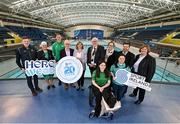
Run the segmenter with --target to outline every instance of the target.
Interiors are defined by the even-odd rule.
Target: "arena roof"
[[[61,25],[63,27],[68,27],[76,25],[87,24],[98,24],[107,26],[111,27],[115,27],[118,25],[126,24],[132,22],[134,22],[143,18],[148,18],[153,16],[159,12],[160,11],[167,11],[175,13],[179,13],[180,0],[1,0],[1,4],[2,3],[10,8],[13,13],[26,13],[31,15],[31,17],[55,24]]]

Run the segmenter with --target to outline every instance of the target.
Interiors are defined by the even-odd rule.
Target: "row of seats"
[[[59,33],[59,31],[51,30],[43,29],[28,27],[11,26],[6,26],[4,27],[0,27],[0,44],[5,44],[4,40],[6,39],[13,38],[12,36],[8,34],[8,32],[12,32],[20,36],[20,37],[25,36],[27,36],[34,41],[46,40],[48,37],[52,37],[55,36],[56,33]]]
[[[142,41],[149,40],[151,41],[155,39],[157,40],[165,36],[167,36],[165,35],[173,31],[172,29],[170,30],[143,30],[135,31],[137,30],[131,31],[132,30],[128,31],[122,31],[115,35],[117,36],[114,37],[119,38],[126,38]]]

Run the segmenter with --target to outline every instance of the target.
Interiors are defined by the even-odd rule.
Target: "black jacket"
[[[143,58],[143,60],[139,63],[138,72],[135,74],[138,74],[142,76],[145,76],[146,78],[146,80],[144,81],[149,82],[150,82],[153,77],[153,76],[155,72],[156,67],[156,63],[155,58],[154,58],[148,54],[147,56]],[[137,61],[140,55],[140,54],[136,56],[135,59],[134,63]],[[134,70],[133,71],[134,73]]]
[[[67,56],[65,50],[66,49],[62,49],[60,52],[60,54],[61,58]],[[74,50],[75,49],[70,48],[70,56],[73,56]]]
[[[23,46],[17,49],[16,52],[16,63],[20,68],[24,68],[25,59],[26,60],[36,60],[37,58],[37,51],[34,47],[29,45],[29,46],[30,47],[26,48]]]
[[[108,57],[106,64],[107,69],[110,70],[111,66],[116,62],[117,62],[118,56],[119,54],[120,53],[114,50],[113,54]],[[105,53],[106,55],[106,50],[104,51]]]
[[[40,50],[39,52],[38,50],[37,57],[40,61],[41,60],[49,60],[47,61],[52,60],[54,60],[54,56],[52,55],[52,51],[51,50],[47,50],[49,57],[48,59],[46,58],[45,57],[44,51],[43,50]]]
[[[104,60],[105,56],[104,47],[100,45],[98,45],[97,49],[95,54],[94,63],[97,65],[100,60]],[[91,62],[91,54],[93,47],[92,46],[88,48],[87,55],[87,64],[90,64]]]
[[[132,67],[134,63],[135,55],[129,51],[128,52],[125,56],[125,64],[131,68],[132,68]],[[123,51],[120,51],[119,54],[122,54]]]

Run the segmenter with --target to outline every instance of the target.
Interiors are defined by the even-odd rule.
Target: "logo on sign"
[[[67,76],[73,76],[75,73],[75,67],[71,64],[73,63],[65,63],[64,71],[64,75]]]
[[[115,80],[117,83],[126,85],[134,88],[138,87],[144,89],[148,91],[151,91],[151,88],[149,83],[147,82],[145,82],[145,77],[143,76],[138,75],[127,71],[128,70],[123,69],[119,69],[116,73],[116,80]]]
[[[51,61],[43,60],[34,60],[36,61],[32,60],[26,60],[25,63],[25,72],[27,76],[40,75],[45,74],[43,75],[54,74],[55,70],[55,60],[49,60]]]
[[[73,83],[79,80],[82,75],[83,71],[83,67],[81,62],[76,58],[72,56],[65,56],[67,57],[63,57],[62,60],[61,58],[56,67],[56,74],[59,80],[60,79],[62,82],[67,83]]]

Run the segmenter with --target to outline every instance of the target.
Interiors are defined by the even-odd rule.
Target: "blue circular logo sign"
[[[115,81],[121,84],[122,84],[128,81],[129,76],[129,72],[124,69],[120,69],[116,72],[115,77],[116,75],[116,80]]]
[[[81,62],[76,58],[72,56],[65,56],[67,57],[63,57],[62,60],[61,58],[56,67],[56,74],[57,76],[62,82],[67,83],[73,83],[79,80],[82,75],[83,71],[83,67]]]

